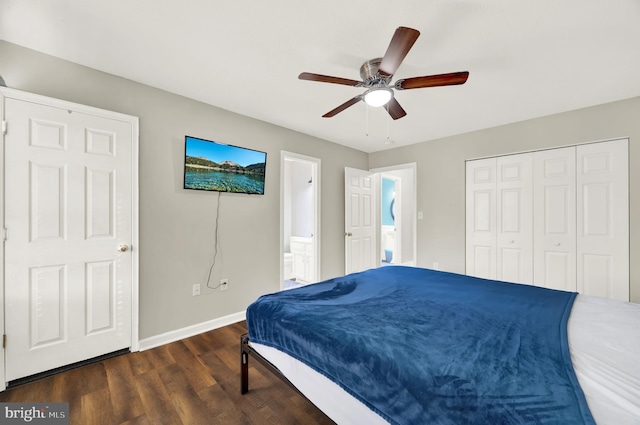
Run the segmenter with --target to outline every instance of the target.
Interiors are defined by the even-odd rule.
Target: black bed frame
[[[248,334],[243,334],[240,338],[240,350],[241,372],[241,394],[246,394],[249,390],[249,355],[253,356],[254,358],[272,373],[279,378],[303,397],[313,403],[292,384],[282,373],[279,369],[259,354],[250,344]]]

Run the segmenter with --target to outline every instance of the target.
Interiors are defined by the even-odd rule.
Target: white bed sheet
[[[571,357],[576,374],[594,419],[598,425],[640,425],[640,304],[629,303],[581,295],[577,295],[568,323],[568,335]],[[252,347],[273,364],[312,402],[339,425],[388,424],[385,420],[327,378],[309,367],[274,348],[252,343]]]

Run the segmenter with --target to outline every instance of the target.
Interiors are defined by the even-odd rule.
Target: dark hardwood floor
[[[240,394],[239,337],[247,331],[245,321],[146,351],[126,354],[22,385],[0,393],[0,402],[70,402],[70,425],[144,424],[191,425],[206,424],[296,424],[334,424],[322,412],[254,360],[250,359],[250,392],[244,395]]]

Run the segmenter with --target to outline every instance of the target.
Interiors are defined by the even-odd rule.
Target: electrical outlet
[[[221,279],[220,284],[220,289],[221,291],[225,291],[228,290],[228,279],[224,278],[226,279]]]
[[[438,262],[434,262],[433,265],[433,270],[439,270],[439,264]]]
[[[192,295],[195,296],[199,296],[201,293],[201,289],[200,284],[194,284],[192,290]]]

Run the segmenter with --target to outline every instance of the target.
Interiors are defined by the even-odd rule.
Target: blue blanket
[[[564,424],[595,424],[572,367],[567,340],[567,321],[576,294],[523,285],[513,284],[418,268],[395,266],[366,271],[291,290],[263,296],[246,309],[250,341],[276,348],[306,364],[333,381],[392,424]]]

